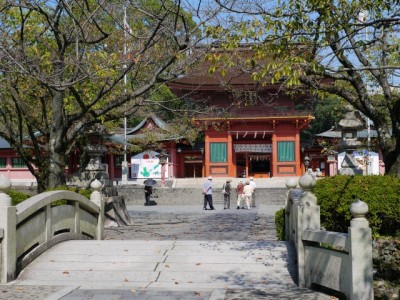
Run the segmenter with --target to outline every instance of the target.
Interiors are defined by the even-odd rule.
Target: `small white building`
[[[136,179],[146,179],[150,178],[154,179],[161,178],[161,166],[159,163],[159,158],[156,156],[160,153],[153,151],[146,151],[131,157],[131,178]],[[168,168],[165,168],[165,178],[168,178]],[[167,163],[168,166],[168,160]]]

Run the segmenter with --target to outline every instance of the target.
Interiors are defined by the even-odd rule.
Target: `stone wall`
[[[151,200],[155,200],[160,205],[195,205],[193,204],[203,205],[203,201],[202,188],[155,188]],[[286,189],[276,188],[269,188],[267,189],[257,189],[256,196],[256,204],[281,205],[285,205],[286,197]],[[143,187],[131,186],[118,186],[118,195],[124,196],[127,205],[140,205],[145,203],[144,195],[144,191]],[[220,189],[214,189],[213,196],[214,204],[223,204],[223,196]],[[235,192],[231,197],[231,206],[235,207],[237,197]]]

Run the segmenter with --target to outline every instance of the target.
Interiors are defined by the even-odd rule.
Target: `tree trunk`
[[[53,188],[61,185],[65,185],[65,161],[66,143],[67,143],[64,132],[65,125],[64,124],[63,103],[64,93],[60,91],[53,91],[53,114],[50,134],[49,143],[49,162],[50,160],[49,169],[49,174],[48,187]]]
[[[50,166],[49,175],[48,188],[53,188],[61,185],[65,185],[66,182],[65,177],[65,162],[64,155],[63,153],[51,152],[50,155]]]
[[[386,156],[384,153],[385,172],[386,174],[391,175],[395,175],[400,178],[400,138],[396,138],[396,143],[394,149],[386,154]]]
[[[48,178],[42,178],[41,176],[35,175],[35,176],[37,183],[37,193],[39,194],[45,191],[47,187],[47,181],[46,179]]]

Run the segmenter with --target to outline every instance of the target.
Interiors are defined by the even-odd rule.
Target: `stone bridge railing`
[[[0,279],[3,283],[13,280],[23,268],[41,254],[52,246],[63,241],[75,239],[103,239],[104,205],[100,191],[101,183],[96,180],[90,185],[94,191],[91,195],[90,200],[79,194],[68,191],[53,191],[41,193],[26,200],[15,206],[11,206],[11,198],[0,191]],[[10,188],[11,183],[0,175],[0,189]],[[60,200],[66,200],[66,205],[53,205]]]
[[[286,185],[289,189],[285,212],[285,228],[286,240],[293,242],[297,252],[299,286],[309,288],[318,285],[343,293],[347,299],[356,300],[373,300],[372,241],[371,230],[365,216],[368,211],[368,205],[358,200],[351,205],[350,210],[353,217],[347,233],[340,233],[321,230],[320,223],[320,208],[317,204],[317,197],[311,192],[316,182],[311,173],[307,173],[299,179],[300,189],[296,189],[297,181],[289,180]]]

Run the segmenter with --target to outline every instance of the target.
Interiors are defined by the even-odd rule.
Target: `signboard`
[[[257,153],[272,153],[272,145],[270,144],[234,144],[234,149],[236,153],[240,152]]]
[[[159,160],[156,155],[160,154],[153,151],[147,151],[134,156],[131,159],[131,178],[141,179],[154,178],[152,179],[161,178],[161,165],[159,164]],[[168,178],[168,159],[165,168],[165,178]]]

